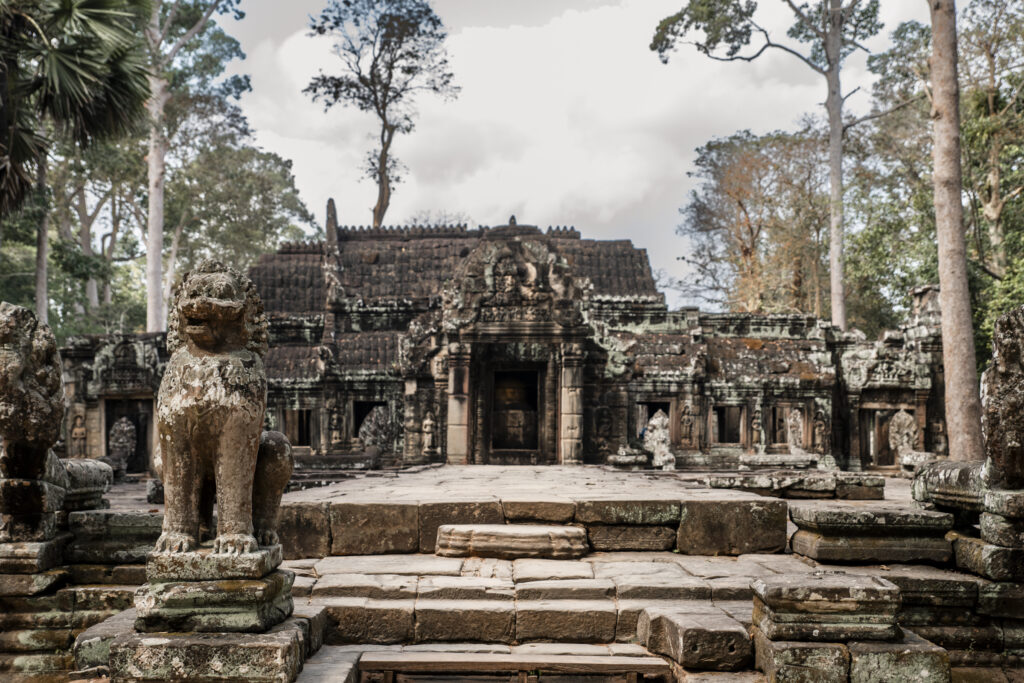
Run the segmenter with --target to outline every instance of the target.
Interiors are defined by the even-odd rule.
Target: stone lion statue
[[[6,444],[31,447],[45,453],[59,438],[64,412],[64,398],[60,362],[55,339],[48,326],[40,323],[32,311],[3,301],[0,305],[0,436]]]
[[[267,382],[262,358],[267,349],[267,323],[261,301],[250,279],[219,261],[207,260],[187,274],[177,289],[168,322],[167,347],[171,354],[158,395],[157,424],[160,453],[159,468],[165,491],[165,513],[163,531],[156,544],[156,552],[188,552],[198,547],[200,522],[209,523],[214,500],[217,506],[217,527],[212,552],[232,555],[256,551],[257,546],[278,544],[276,529],[279,502],[292,470],[291,448],[283,434],[275,432],[262,433],[266,403]]]

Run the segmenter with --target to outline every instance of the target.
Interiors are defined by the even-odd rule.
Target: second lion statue
[[[267,322],[259,295],[250,279],[219,261],[207,260],[186,275],[177,289],[168,322],[167,348],[171,355],[159,390],[157,414],[161,477],[165,488],[165,513],[162,532],[155,546],[157,552],[187,553],[198,548],[201,522],[209,526],[214,500],[217,506],[217,527],[212,552],[220,554],[248,553],[279,542],[276,529],[280,500],[292,470],[291,447],[280,432],[262,432],[267,399],[267,382],[262,358],[267,350]]]

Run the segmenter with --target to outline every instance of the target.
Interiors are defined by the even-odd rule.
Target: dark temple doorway
[[[105,430],[108,454],[109,456],[109,435],[112,427],[120,418],[125,417],[129,419],[135,427],[136,435],[135,448],[133,454],[128,457],[125,470],[129,473],[144,473],[148,471],[150,466],[150,449],[152,420],[153,416],[153,399],[106,399],[105,404]]]
[[[534,371],[495,371],[494,376],[492,410],[491,451],[537,451],[538,444],[539,373]]]

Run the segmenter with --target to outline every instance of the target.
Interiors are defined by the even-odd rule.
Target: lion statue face
[[[39,322],[32,311],[3,301],[0,305],[0,436],[5,442],[28,444],[37,448],[48,449],[58,439],[64,412],[64,400],[60,361],[55,339],[48,326]]]
[[[251,280],[234,269],[216,260],[206,260],[186,275],[176,291],[169,322],[167,347],[171,353],[186,344],[208,353],[222,353],[246,348],[262,357],[267,348],[267,322],[260,299]]]

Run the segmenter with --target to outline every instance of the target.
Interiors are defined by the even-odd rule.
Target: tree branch
[[[815,24],[792,0],[785,0],[785,2],[801,21],[808,26],[812,28],[813,31],[823,42],[826,38],[826,33],[818,29]]]
[[[213,0],[203,15],[186,33],[182,35],[170,49],[161,61],[160,65],[162,69],[172,62],[182,47],[198,34],[205,26],[221,3],[221,0]]]
[[[918,101],[924,98],[923,94],[899,103],[885,110],[860,117],[849,122],[843,125],[843,132],[854,126],[869,120],[883,117]]]

